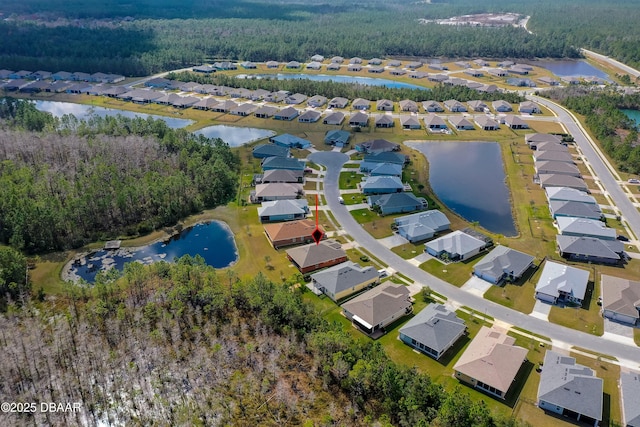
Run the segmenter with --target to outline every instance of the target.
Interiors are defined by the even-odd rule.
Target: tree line
[[[70,286],[55,309],[44,304],[34,307],[0,317],[3,334],[0,343],[0,396],[6,401],[81,401],[83,410],[77,414],[62,413],[4,414],[8,422],[62,425],[94,425],[107,422],[130,425],[302,425],[310,421],[315,425],[438,426],[442,427],[521,426],[521,422],[492,413],[483,401],[473,401],[461,388],[449,392],[418,370],[393,363],[379,343],[355,338],[337,324],[328,322],[304,299],[302,289],[291,286],[301,278],[293,277],[285,283],[273,283],[261,275],[242,281],[230,270],[223,274],[204,264],[203,258],[186,256],[172,264],[161,262],[149,266],[129,263],[123,272],[100,273],[93,288]]]
[[[336,97],[343,97],[349,99],[363,98],[370,100],[388,99],[394,101],[409,99],[417,102],[431,100],[442,102],[451,99],[455,99],[461,102],[480,99],[487,101],[492,101],[502,99],[512,103],[517,103],[523,101],[523,97],[514,92],[501,92],[485,93],[463,86],[454,86],[439,84],[433,88],[400,88],[328,81],[315,81],[303,78],[299,79],[280,79],[264,76],[260,79],[244,78],[237,78],[232,75],[221,73],[216,73],[208,75],[192,72],[182,72],[178,73],[168,73],[167,78],[185,82],[196,82],[202,84],[211,84],[236,88],[245,88],[250,90],[263,89],[273,92],[283,90],[293,93],[300,93],[308,96],[321,95],[330,99]]]
[[[59,120],[38,110],[29,102],[5,98],[0,103],[0,242],[31,254],[78,247],[92,241],[109,239],[122,235],[144,234],[161,227],[175,224],[178,220],[203,209],[225,204],[236,195],[239,159],[222,140],[205,138],[183,130],[172,130],[161,120],[135,118],[94,116],[87,120],[80,120],[68,115]]]
[[[611,88],[599,89],[581,85],[541,92],[540,95],[559,101],[569,109],[585,116],[586,124],[594,134],[605,150],[616,162],[621,171],[640,175],[640,141],[638,137],[638,124],[628,117],[621,109],[640,110],[640,94],[623,94]]]

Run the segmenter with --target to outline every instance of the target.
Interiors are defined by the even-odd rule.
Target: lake
[[[636,127],[640,126],[640,111],[636,110],[626,109],[622,109],[619,111],[621,111],[631,119],[635,121],[636,125]]]
[[[429,163],[429,182],[432,189],[440,200],[450,209],[470,222],[476,222],[489,231],[507,236],[516,236],[517,232],[513,219],[510,198],[510,193],[505,181],[505,175],[500,147],[496,142],[410,142],[406,145],[416,149],[426,156]]]
[[[571,76],[580,77],[591,77],[593,76],[605,79],[611,81],[607,73],[595,67],[583,60],[541,60],[535,62],[534,65],[547,69],[559,77]]]
[[[209,126],[194,132],[196,134],[201,134],[208,138],[220,138],[230,146],[233,147],[237,147],[246,144],[275,135],[276,132],[264,129],[239,127],[223,125],[218,125],[214,126]]]
[[[338,83],[342,83],[359,84],[373,86],[385,86],[389,88],[402,88],[428,90],[431,89],[420,86],[381,78],[362,77],[360,76],[334,75],[316,74],[285,74],[280,73],[276,74],[262,74],[252,77],[257,78],[275,78],[280,80],[287,79],[307,79],[313,81],[332,81]],[[237,78],[249,77],[245,75],[241,75]]]
[[[137,262],[148,264],[163,260],[171,262],[176,258],[185,255],[201,255],[207,264],[217,268],[228,267],[238,259],[238,255],[233,234],[225,223],[217,221],[211,221],[188,228],[164,241],[159,241],[144,247],[132,248],[121,248],[117,250],[98,250],[71,262],[65,267],[65,275],[74,280],[83,279],[91,284],[99,271],[114,268],[122,271],[127,262]]]
[[[66,114],[72,114],[79,119],[86,119],[93,115],[96,115],[101,117],[121,115],[125,117],[132,118],[138,117],[145,118],[151,117],[155,119],[163,120],[169,127],[175,129],[182,128],[194,123],[192,120],[176,118],[166,116],[154,115],[123,110],[100,107],[88,105],[71,103],[65,102],[36,100],[35,105],[38,110],[48,112],[57,117],[61,117]]]

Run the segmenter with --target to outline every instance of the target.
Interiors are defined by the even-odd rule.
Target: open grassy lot
[[[529,269],[521,279],[513,283],[507,283],[500,286],[493,286],[484,294],[484,298],[524,313],[530,313],[533,309],[535,302],[534,293],[535,295],[535,286],[542,270],[536,267]],[[533,261],[538,266],[540,261]]]
[[[453,263],[445,264],[440,261],[435,259],[431,259],[421,264],[420,268],[433,275],[458,287],[462,286],[472,275],[473,267],[482,257],[474,257],[473,259]]]
[[[367,197],[364,195],[360,193],[355,193],[353,194],[342,194],[341,198],[342,197],[345,205],[352,205],[356,204],[367,203]]]
[[[402,245],[394,247],[390,250],[398,255],[404,259],[410,259],[424,252],[425,248],[423,243],[407,243]]]
[[[373,221],[379,218],[378,214],[368,209],[364,208],[365,209],[359,209],[350,211],[351,214],[357,222],[361,224]]]
[[[343,190],[350,189],[356,189],[358,183],[360,183],[364,175],[355,171],[351,172],[341,172],[339,178],[339,189]]]

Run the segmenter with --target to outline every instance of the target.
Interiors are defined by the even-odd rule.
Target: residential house
[[[321,69],[322,65],[321,63],[316,61],[312,61],[306,65],[306,68],[310,70],[316,70],[316,71]]]
[[[399,153],[386,151],[387,152],[378,152],[371,154],[366,154],[361,164],[361,169],[366,170],[371,170],[373,166],[374,166],[380,163],[392,163],[399,164],[404,166],[408,161],[408,156]]]
[[[336,71],[340,70],[340,64],[338,63],[331,62],[331,63],[327,65],[326,69],[328,70],[326,71]]]
[[[479,239],[463,232],[459,230],[453,232],[435,239],[425,244],[427,253],[435,257],[446,259],[452,261],[460,261],[471,258],[480,253],[480,251],[486,247],[486,243]]]
[[[465,69],[467,69],[471,67],[471,65],[469,62],[465,61],[455,61],[454,64],[455,65],[460,68]]]
[[[299,115],[299,111],[293,107],[287,107],[274,114],[273,118],[277,120],[290,121],[292,120]]]
[[[374,122],[376,128],[390,128],[394,127],[395,123],[392,115],[382,114],[380,115],[375,115]]]
[[[449,117],[449,121],[456,130],[474,130],[475,128],[474,126],[470,121],[465,118],[461,116],[451,116],[453,117]]]
[[[323,293],[335,302],[350,296],[366,288],[378,284],[380,279],[378,271],[372,266],[367,266],[363,267],[350,261],[345,262],[318,272],[311,275],[312,287]]]
[[[589,237],[605,240],[616,240],[616,230],[612,228],[608,228],[605,223],[597,220],[573,217],[558,217],[556,220],[560,234],[566,236]]]
[[[299,170],[291,170],[271,169],[273,170],[268,170],[263,173],[260,178],[260,183],[304,183],[304,172]]]
[[[516,115],[506,115],[503,120],[504,124],[508,126],[509,128],[514,129],[527,129],[530,127],[529,126],[523,119]]]
[[[370,109],[370,101],[365,99],[359,98],[357,98],[353,100],[352,104],[352,108],[358,110],[366,110]]]
[[[496,121],[485,115],[480,115],[475,117],[475,122],[482,130],[489,131],[498,130],[499,128],[499,123]]]
[[[254,115],[258,118],[262,118],[264,119],[272,117],[278,112],[278,108],[273,106],[263,105],[256,110],[254,111]]]
[[[302,184],[291,183],[269,183],[265,184],[257,184],[254,191],[251,194],[251,203],[261,203],[267,201],[295,199],[301,198],[304,194]]]
[[[342,130],[331,130],[326,133],[324,140],[325,144],[333,145],[337,147],[343,147],[348,145],[348,142],[351,136],[350,132]]]
[[[402,177],[402,165],[391,163],[380,163],[375,165],[371,169],[367,171],[370,176],[387,176]],[[360,172],[363,172],[362,168]]]
[[[307,218],[306,217],[309,213],[308,202],[304,199],[295,199],[291,200],[280,200],[263,202],[260,208],[257,209],[258,216],[261,222],[288,221]]]
[[[374,73],[379,74],[384,72],[384,67],[371,66],[373,67],[369,67],[367,70],[368,73]]]
[[[321,112],[313,110],[307,110],[302,114],[298,117],[298,121],[302,123],[313,123],[317,122],[320,118],[322,114]]]
[[[522,113],[535,114],[541,114],[542,112],[539,106],[535,103],[531,101],[524,101],[519,104],[519,107],[518,111]]]
[[[581,81],[579,77],[573,76],[562,76],[561,78],[562,82],[566,83],[570,85],[575,85],[580,84]]]
[[[585,192],[578,190],[570,188],[562,187],[547,187],[545,190],[549,202],[556,201],[568,201],[577,202],[595,205],[599,205],[598,204],[594,197]]]
[[[545,174],[551,174],[566,175],[581,178],[581,173],[575,164],[565,162],[551,161],[537,161],[534,163],[534,167],[538,175]]]
[[[327,98],[321,95],[316,95],[314,96],[313,96],[307,100],[307,105],[311,107],[316,108],[320,107],[326,104],[327,102]]]
[[[37,80],[41,80],[50,79],[52,75],[52,73],[48,71],[40,70],[35,72],[34,72],[27,77],[30,79]]]
[[[333,112],[326,116],[323,121],[323,124],[328,125],[332,125],[337,126],[341,125],[344,120],[345,115],[341,112]]]
[[[406,344],[419,351],[437,360],[463,336],[466,331],[466,326],[464,321],[457,316],[455,312],[449,310],[442,305],[438,304],[429,304],[405,324],[399,331],[399,339]]]
[[[499,284],[504,280],[513,282],[521,278],[526,271],[533,266],[534,257],[529,255],[501,245],[497,245],[493,250],[474,266],[473,274],[482,279],[495,285]]]
[[[51,75],[52,80],[56,81],[71,80],[71,75],[72,73],[64,71],[60,71]],[[2,77],[4,78],[8,78],[8,76],[6,77]]]
[[[515,382],[516,377],[527,356],[528,350],[522,347],[514,346],[516,339],[495,329],[483,326],[454,366],[454,377],[460,381],[496,397],[504,399]]]
[[[287,91],[275,91],[277,92],[272,92],[268,94],[263,98],[265,102],[274,103],[279,103],[284,102],[284,101],[289,94],[289,92]]]
[[[590,273],[588,271],[551,261],[546,261],[535,289],[535,297],[539,300],[555,304],[560,302],[582,304],[586,291]]]
[[[90,81],[91,76],[87,73],[83,72],[75,72],[71,74],[70,80],[75,81],[81,81],[86,82]],[[31,74],[31,71],[27,73]],[[23,72],[25,71],[21,71],[21,73]]]
[[[614,321],[636,326],[640,323],[640,281],[635,281],[603,274],[601,276],[602,304],[602,311],[604,317]]]
[[[346,98],[340,97],[336,97],[332,99],[331,99],[328,104],[328,108],[335,109],[335,108],[342,109],[346,108],[348,104],[348,99]]]
[[[476,59],[472,61],[474,65],[481,67],[489,66],[490,64],[486,61],[482,59]]]
[[[538,151],[559,151],[568,153],[570,151],[569,150],[566,144],[559,143],[552,141],[546,141],[548,142],[543,142],[537,143],[534,148],[533,146],[532,148]]]
[[[472,77],[477,77],[475,78],[481,77],[484,75],[483,72],[477,69],[468,69],[464,70],[464,73]]]
[[[216,68],[210,65],[200,65],[192,68],[192,71],[198,73],[205,74],[209,74],[213,73],[217,71]]]
[[[280,135],[269,137],[269,141],[277,145],[284,147],[291,148],[306,149],[311,147],[311,142],[305,139],[289,134],[282,134]]]
[[[220,112],[227,113],[236,108],[237,108],[238,104],[236,102],[229,100],[225,100],[216,105],[212,107],[212,111],[216,112]]]
[[[577,201],[555,200],[551,200],[549,203],[549,207],[552,217],[556,220],[561,217],[567,217],[584,218],[596,220],[603,220],[603,214],[598,204],[578,202]],[[558,188],[556,187],[547,187],[550,188]]]
[[[478,92],[487,93],[494,93],[498,91],[498,89],[497,85],[493,84],[485,84],[475,88]]]
[[[394,102],[387,99],[382,99],[377,101],[376,102],[376,110],[381,111],[393,111],[394,107]]]
[[[379,211],[382,216],[398,213],[406,213],[424,210],[428,207],[428,203],[426,199],[416,197],[413,193],[405,192],[395,193],[372,196],[367,197],[367,202],[371,209],[375,211]]]
[[[525,143],[530,146],[531,149],[536,149],[537,145],[544,142],[554,142],[559,144],[562,143],[562,137],[558,135],[539,133],[529,134],[525,135]]]
[[[548,150],[542,151],[536,150],[533,155],[535,161],[558,161],[570,163],[574,163],[574,159],[572,155],[568,151]]]
[[[384,194],[401,192],[404,190],[404,186],[400,178],[395,176],[369,176],[359,184],[360,189],[364,195],[379,194]]]
[[[595,372],[590,368],[576,363],[576,359],[551,350],[547,350],[543,363],[537,397],[537,406],[547,412],[552,412],[575,420],[579,422],[598,426],[602,419],[603,403],[603,380],[595,376]]]
[[[399,106],[401,111],[408,112],[412,112],[417,113],[418,111],[418,104],[414,101],[406,99],[399,101]],[[393,110],[388,110],[391,111]]]
[[[568,260],[595,263],[616,265],[621,263],[624,255],[624,244],[617,240],[606,240],[589,237],[584,237],[557,235],[556,238],[557,247],[560,255]]]
[[[295,158],[273,157],[268,157],[262,161],[262,167],[263,171],[274,169],[299,170],[304,172],[305,166],[305,162]]]
[[[237,66],[235,63],[228,61],[224,61],[220,62],[216,62],[212,65],[217,69],[222,71],[226,71],[237,70]]]
[[[449,81],[449,76],[445,74],[428,74],[427,78],[430,81],[438,83],[445,83]]]
[[[406,64],[406,68],[411,69],[416,69],[422,67],[423,63],[419,61],[413,61]],[[436,64],[430,64],[430,66],[433,65],[438,65]],[[436,68],[439,69],[443,69],[441,68]]]
[[[244,103],[239,105],[235,108],[230,111],[230,114],[241,116],[245,117],[248,116],[252,113],[259,107],[254,104]]]
[[[283,247],[301,244],[309,244],[315,241],[312,235],[316,229],[316,225],[314,220],[306,219],[292,221],[266,224],[263,226],[266,235],[272,245],[275,249],[279,249]],[[324,231],[320,228],[322,238],[326,238]]]
[[[401,116],[400,121],[403,128],[404,129],[408,129],[412,130],[421,129],[419,118],[415,116]]]
[[[332,63],[340,64],[344,62],[344,58],[340,56],[335,56],[329,61]]]
[[[497,67],[504,68],[512,67],[512,66],[516,64],[512,61],[507,60],[500,62],[499,61],[496,65]]]
[[[422,104],[425,111],[429,113],[439,112],[443,112],[444,110],[440,103],[439,103],[435,101],[424,101]]]
[[[373,58],[369,60],[368,59],[368,64],[371,65],[381,65],[383,61],[381,59],[377,58]]]
[[[540,82],[544,84],[552,86],[556,86],[559,85],[559,81],[558,80],[551,77],[544,76],[537,79]]]
[[[358,72],[362,71],[362,65],[358,64],[349,64],[347,68],[347,71],[354,72]]]
[[[267,68],[272,69],[278,68],[279,67],[279,63],[276,61],[267,61],[265,64]]]
[[[390,60],[389,62],[388,60],[387,66],[392,67],[397,67],[401,66],[401,61],[395,60]]]
[[[347,254],[342,248],[341,242],[329,239],[321,241],[317,244],[313,243],[306,245],[293,248],[286,251],[288,258],[301,273],[305,274],[336,265],[348,260]]]
[[[355,148],[357,152],[368,154],[376,154],[384,152],[399,151],[400,149],[400,145],[389,141],[384,139],[372,139],[374,140],[369,140],[356,145]]]
[[[450,229],[450,222],[446,216],[439,210],[430,210],[396,218],[394,222],[396,228],[399,235],[403,237],[412,243],[425,240],[432,238],[436,234]]]
[[[506,101],[504,100],[497,100],[492,102],[492,106],[495,111],[498,112],[502,113],[509,112],[513,111],[512,105]]]
[[[402,69],[397,69],[394,68],[390,69],[389,73],[394,76],[402,76],[407,74],[407,71],[406,71]]]
[[[263,89],[257,89],[250,92],[249,98],[253,101],[257,101],[262,100],[271,93],[267,90]]]
[[[471,109],[472,111],[479,112],[484,112],[489,110],[488,106],[484,101],[480,100],[472,100],[467,102],[467,104]]]
[[[367,127],[368,125],[369,118],[368,114],[362,112],[358,112],[350,116],[349,123],[349,125],[353,127]]]
[[[344,316],[348,319],[363,332],[372,337],[378,337],[385,333],[385,327],[407,315],[412,312],[412,303],[408,288],[403,285],[386,282],[356,297],[341,305]]]
[[[564,187],[573,188],[581,191],[588,192],[588,188],[584,180],[573,176],[556,174],[540,174],[539,177],[540,184],[542,188],[553,187]]]
[[[498,77],[504,77],[508,76],[509,73],[506,70],[498,68],[492,68],[487,70],[487,73],[493,76]]]
[[[286,96],[284,100],[286,104],[293,105],[297,105],[302,103],[307,100],[307,96],[303,94],[299,93],[294,93],[296,94],[291,94],[287,96]]]
[[[520,87],[536,87],[536,83],[532,80],[527,78],[510,78],[506,80],[506,83],[511,86]]]
[[[299,62],[295,61],[291,61],[287,63],[286,62],[285,68],[290,69],[298,69],[302,66],[301,65]]]
[[[276,145],[277,144],[262,144],[253,148],[252,153],[253,157],[261,159],[271,157],[285,157],[285,158],[290,156],[290,151],[288,147]]]
[[[325,58],[324,57],[324,56],[319,54],[315,54],[310,58],[312,61],[319,62],[323,62]]]
[[[456,100],[452,99],[446,101],[444,101],[444,104],[445,108],[451,112],[467,112],[467,108],[460,102]]]
[[[640,372],[624,371],[620,373],[620,389],[622,412],[622,425],[628,427],[640,427]]]
[[[217,99],[208,97],[207,98],[203,98],[201,99],[193,105],[193,108],[201,110],[210,110],[220,102]]]

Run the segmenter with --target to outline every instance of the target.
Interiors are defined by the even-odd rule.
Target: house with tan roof
[[[454,376],[460,381],[499,398],[504,399],[509,391],[526,358],[528,350],[514,345],[515,339],[495,329],[482,326],[480,330],[457,362],[454,367]]]
[[[635,326],[639,324],[640,314],[640,282],[603,274],[601,276],[602,302],[603,317],[616,321]]]
[[[376,110],[381,111],[393,111],[394,107],[394,105],[393,101],[386,99],[381,99],[377,101],[376,102]]]
[[[286,251],[288,258],[302,274],[310,273],[318,270],[339,264],[348,260],[347,254],[342,248],[341,243],[335,240],[330,239],[322,241],[318,244],[314,243],[293,248]]]
[[[418,104],[414,101],[406,99],[399,101],[400,110],[402,111],[409,112],[418,112]]]
[[[412,312],[412,301],[407,287],[403,285],[386,282],[352,299],[341,306],[344,315],[348,319],[360,330],[371,337],[376,338],[385,333],[385,327]]]
[[[278,249],[286,246],[290,246],[300,244],[309,244],[315,241],[312,234],[316,228],[315,221],[308,219],[302,219],[302,220],[265,224],[264,227],[265,234],[274,248]],[[322,239],[326,238],[323,228],[319,228],[322,233]]]
[[[510,114],[511,115],[506,115],[502,121],[507,126],[512,129],[527,129],[530,127],[529,126],[523,119],[516,115]]]
[[[456,130],[474,130],[475,128],[473,124],[468,120],[465,118],[461,116],[451,116],[453,117],[449,117],[449,121],[453,126]]]
[[[344,109],[348,104],[348,99],[343,97],[335,97],[330,100],[328,104],[328,108],[335,109],[333,108]]]
[[[476,116],[475,121],[475,122],[482,130],[489,131],[498,130],[499,128],[499,123],[495,120],[489,117],[484,115],[479,115],[481,116]]]
[[[370,107],[370,101],[362,98],[357,98],[353,100],[352,105],[353,109],[360,110],[368,110]]]

